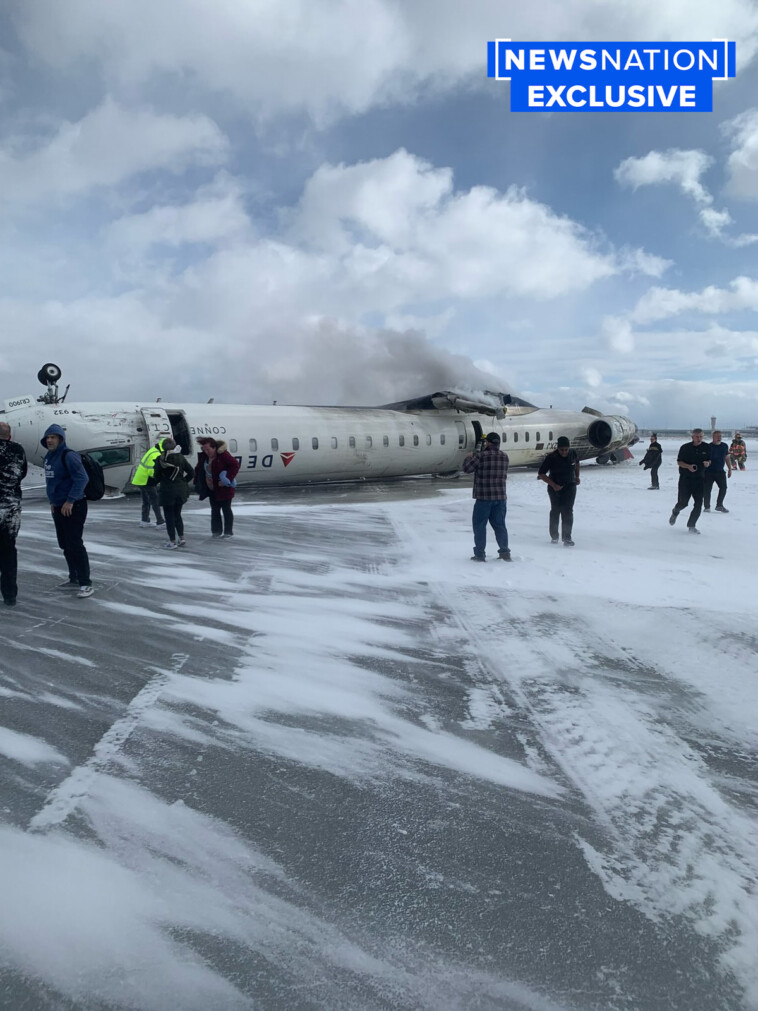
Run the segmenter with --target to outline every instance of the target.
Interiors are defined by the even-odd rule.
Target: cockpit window
[[[110,447],[101,449],[87,450],[88,454],[104,468],[129,464],[132,462],[132,447]]]

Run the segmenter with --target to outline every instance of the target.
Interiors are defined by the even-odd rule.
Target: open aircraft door
[[[466,425],[460,421],[455,421],[456,428],[458,433],[458,446],[459,450],[467,449],[468,444]]]
[[[172,427],[168,416],[165,410],[159,407],[141,408],[141,413],[145,423],[148,446],[151,446],[161,439],[167,437],[172,436]]]

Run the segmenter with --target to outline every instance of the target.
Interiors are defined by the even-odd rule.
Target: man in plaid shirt
[[[475,501],[472,520],[474,536],[474,554],[471,559],[478,562],[485,562],[487,522],[492,526],[498,544],[500,560],[511,561],[505,518],[506,514],[506,484],[509,461],[508,455],[500,450],[500,435],[492,431],[486,437],[484,449],[466,457],[463,463],[463,471],[474,474],[473,495]]]

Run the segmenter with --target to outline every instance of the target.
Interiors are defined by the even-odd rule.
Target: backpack
[[[101,464],[92,457],[86,452],[80,452],[80,456],[83,466],[88,478],[88,482],[85,488],[84,496],[89,501],[98,501],[103,497],[105,489],[104,472]],[[65,465],[66,454],[72,451],[67,447],[63,455],[63,460]]]

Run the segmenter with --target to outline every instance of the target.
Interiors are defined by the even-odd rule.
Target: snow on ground
[[[752,614],[758,546],[753,469],[731,478],[726,514],[703,515],[698,538],[667,522],[676,494],[675,443],[666,442],[659,493],[636,464],[584,468],[576,502],[573,550],[548,542],[546,488],[531,471],[511,474],[507,518],[514,563],[471,564],[470,485],[428,481],[237,497],[235,539],[211,542],[206,509],[189,504],[187,552],[161,552],[159,533],[138,529],[138,502],[123,501],[92,508],[86,531],[97,595],[83,602],[51,589],[62,569],[45,505],[26,499],[21,536],[21,604],[0,625],[1,880],[6,915],[0,921],[0,991],[10,1008],[365,1008],[758,1009],[757,682]]]

